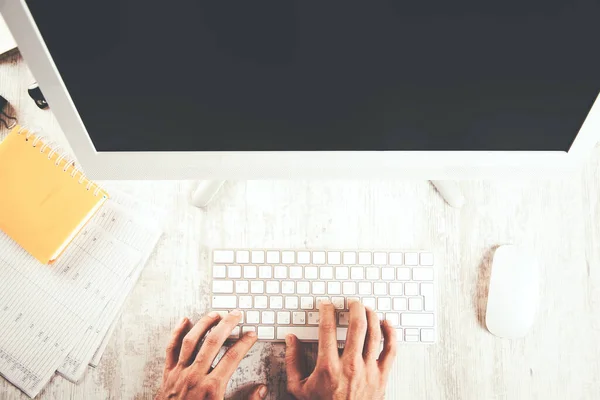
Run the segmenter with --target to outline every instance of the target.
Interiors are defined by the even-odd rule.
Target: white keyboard
[[[318,340],[319,304],[323,299],[331,301],[336,308],[337,340],[345,342],[348,324],[348,301],[354,299],[376,311],[380,319],[385,319],[396,327],[398,341],[423,343],[433,343],[435,339],[436,314],[434,256],[432,252],[400,251],[253,250],[213,250],[211,305],[213,310],[224,313],[237,308],[242,312],[242,321],[232,332],[230,339],[235,339],[247,331],[256,331],[259,341],[283,341],[288,333],[294,333],[300,340],[313,341]]]

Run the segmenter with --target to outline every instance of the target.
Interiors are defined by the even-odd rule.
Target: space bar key
[[[316,325],[315,327],[277,327],[277,340],[284,340],[287,334],[294,334],[298,339],[303,340],[318,340],[318,333],[319,329]],[[337,328],[336,332],[338,341],[346,341],[347,328]]]

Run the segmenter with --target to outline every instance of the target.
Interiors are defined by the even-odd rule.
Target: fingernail
[[[216,311],[212,311],[208,313],[207,316],[211,318],[215,318],[219,315],[218,314]]]
[[[259,390],[259,394],[261,398],[265,398],[267,394],[267,388],[266,386],[262,386]]]
[[[238,310],[236,309],[230,312],[230,314],[234,316],[240,316],[241,314],[242,313]]]
[[[179,325],[182,326],[186,324],[188,320],[187,316],[186,318],[185,316],[181,321]]]
[[[287,336],[286,334],[285,341],[287,346],[292,345],[292,344],[294,340],[294,339],[293,335],[289,334]]]
[[[321,306],[322,305],[328,305],[332,303],[328,300],[324,300],[326,299],[320,301]]]
[[[257,336],[256,332],[254,331],[249,331],[248,333],[247,331],[247,336],[252,338]]]

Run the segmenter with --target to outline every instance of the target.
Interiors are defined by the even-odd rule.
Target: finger
[[[347,334],[346,343],[343,356],[348,357],[355,357],[359,356],[362,357],[367,326],[366,314],[364,306],[359,301],[352,301],[349,306],[349,324]]]
[[[266,386],[264,385],[257,385],[252,391],[249,396],[247,400],[261,400],[265,398],[267,394],[268,390]]]
[[[382,324],[382,330],[384,341],[383,351],[381,352],[378,363],[380,370],[384,376],[384,379],[386,379],[396,357],[397,349],[396,330],[386,321]]]
[[[243,335],[241,339],[240,339],[228,349],[211,373],[212,375],[224,380],[227,383],[237,368],[239,364],[246,355],[250,349],[257,341],[257,334],[253,330]]]
[[[175,367],[179,358],[182,342],[185,336],[189,331],[192,327],[192,324],[186,316],[173,331],[172,336],[167,346],[166,350],[166,354],[165,369],[171,369]]]
[[[364,352],[363,353],[364,360],[369,363],[376,362],[379,353],[381,342],[381,330],[379,318],[375,312],[369,308],[366,308],[367,330]]]
[[[303,378],[301,355],[301,344],[295,335],[290,334],[286,336],[286,350],[285,359],[287,378],[287,387],[289,392],[293,394],[298,392],[301,386],[301,382]]]
[[[241,312],[238,310],[234,310],[227,315],[207,334],[201,347],[195,359],[195,366],[202,374],[206,374],[209,370],[214,360],[224,343],[228,338],[231,332],[241,319]]]
[[[336,331],[335,309],[332,303],[328,301],[321,301],[319,308],[319,323],[318,346],[318,359],[331,361],[339,358],[338,353]]]
[[[182,343],[179,358],[179,364],[187,366],[192,362],[194,354],[199,342],[213,325],[219,321],[220,317],[218,313],[215,312],[211,312],[200,319],[185,336]]]

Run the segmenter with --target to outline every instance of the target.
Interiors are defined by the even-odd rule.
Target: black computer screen
[[[94,1],[68,0],[31,0],[27,3],[97,151],[410,150],[568,150],[600,91],[600,3],[596,0],[544,0],[470,1],[460,0],[402,1],[172,0],[116,0]]]

